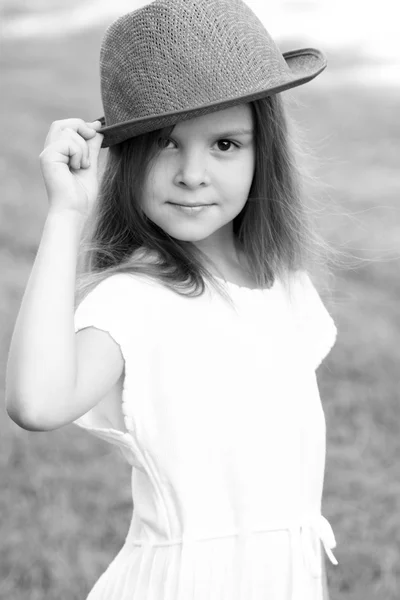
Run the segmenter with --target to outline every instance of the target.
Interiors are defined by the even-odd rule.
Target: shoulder
[[[321,335],[324,331],[329,333],[329,335],[336,335],[336,326],[330,312],[330,292],[327,293],[327,298],[322,298],[317,286],[319,284],[314,284],[312,276],[305,270],[299,270],[294,272],[290,284],[290,300],[293,312],[300,324],[308,329],[313,329],[315,333]]]
[[[337,336],[337,330],[335,322],[307,271],[304,270],[296,272],[294,279],[294,297],[293,308],[297,326],[305,345],[309,350],[314,368],[317,368],[322,361],[328,354],[335,343]]]
[[[95,282],[82,292],[82,296],[77,305],[91,301],[106,303],[110,302],[122,304],[130,299],[134,295],[139,301],[142,296],[148,295],[149,291],[149,282],[143,277],[136,274],[125,272],[110,274],[99,281]]]
[[[281,280],[291,306],[296,310],[301,306],[308,303],[318,293],[307,271],[303,269],[298,269],[298,270],[287,272]]]
[[[297,301],[302,302],[321,302],[321,298],[318,289],[320,287],[314,277],[305,269],[300,269],[293,272],[290,281],[290,289]]]
[[[307,270],[303,269],[298,269],[300,270],[296,270],[293,274],[293,279],[296,284],[296,285],[300,286],[305,289],[309,289],[314,288],[314,286],[311,278]]]
[[[141,323],[148,320],[143,318],[146,314],[151,315],[151,300],[150,287],[142,278],[130,273],[114,273],[97,282],[93,282],[91,288],[82,291],[75,310],[75,331],[91,326],[114,332],[118,338],[123,336],[126,325],[134,322],[136,328],[140,328]]]
[[[108,291],[124,289],[132,289],[139,288],[143,287],[144,281],[142,277],[134,273],[126,272],[118,272],[106,276],[93,286],[93,290],[98,289],[104,291]]]

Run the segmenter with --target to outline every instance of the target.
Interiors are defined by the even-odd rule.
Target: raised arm
[[[100,124],[87,124],[78,118],[53,123],[48,134],[44,151],[40,154],[41,166],[50,205],[40,244],[18,314],[9,351],[6,379],[6,407],[9,415],[19,426],[32,430],[54,429],[68,423],[91,407],[101,392],[110,388],[121,372],[122,361],[118,347],[105,332],[90,329],[79,332],[79,344],[74,330],[74,300],[78,249],[83,227],[97,197],[97,170],[98,156],[103,136],[96,132]],[[97,380],[94,394],[87,393],[91,386],[83,376],[87,372],[93,381]],[[111,360],[105,361],[108,368],[99,369],[99,364],[104,364],[105,355]]]

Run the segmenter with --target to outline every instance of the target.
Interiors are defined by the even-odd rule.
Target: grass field
[[[321,204],[325,209],[319,216],[320,229],[334,245],[354,259],[353,266],[338,271],[331,307],[339,332],[337,344],[317,373],[327,421],[327,458],[323,512],[334,528],[338,544],[335,554],[340,564],[337,568],[326,562],[331,600],[397,600],[400,595],[400,305],[400,180],[398,164],[400,153],[400,122],[398,115],[400,88],[387,90],[324,85],[322,80],[294,91],[293,117],[304,129],[307,142],[314,151],[313,170],[323,184],[319,189]],[[4,600],[81,600],[123,544],[132,512],[129,471],[118,451],[72,427],[49,433],[32,433],[19,429],[2,410],[0,421],[2,448],[0,455],[1,485],[0,597]],[[98,88],[98,53],[101,31],[69,39],[46,41],[3,42],[2,54],[1,177],[3,189],[0,211],[1,344],[0,363],[2,383],[10,337],[23,291],[36,251],[48,207],[37,160],[51,121],[75,115],[91,121],[102,114]],[[344,61],[341,57],[332,57],[333,67]]]

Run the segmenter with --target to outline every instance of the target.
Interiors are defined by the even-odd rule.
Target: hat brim
[[[253,101],[306,83],[321,73],[327,67],[327,60],[325,54],[319,50],[312,48],[303,48],[283,53],[284,58],[290,71],[290,78],[279,84],[259,89],[242,96],[218,101],[198,107],[138,118],[108,126],[102,127],[98,132],[104,135],[102,148],[106,148],[142,134],[176,124],[179,121],[192,119],[205,114],[214,112],[243,103]],[[105,125],[105,117],[100,117],[101,124]]]

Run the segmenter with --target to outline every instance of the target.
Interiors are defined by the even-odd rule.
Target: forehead
[[[253,120],[252,112],[250,104],[242,104],[237,106],[232,107],[219,111],[200,116],[193,119],[182,121],[176,124],[173,130],[181,133],[194,130],[198,131],[203,130],[221,129],[234,128],[249,128],[252,126]]]

